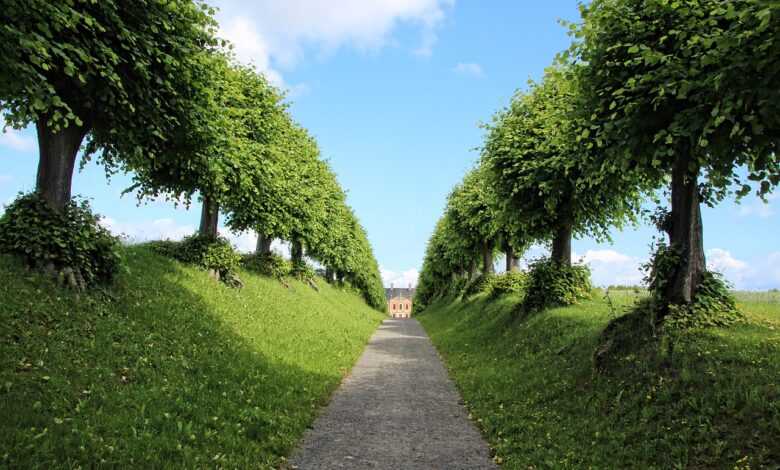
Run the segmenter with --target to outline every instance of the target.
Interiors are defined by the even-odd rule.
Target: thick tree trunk
[[[519,260],[515,255],[514,248],[510,245],[508,245],[505,252],[506,258],[506,272],[514,272],[518,271]]]
[[[690,158],[686,153],[676,159],[672,174],[671,221],[669,229],[670,246],[680,257],[680,262],[669,278],[664,294],[666,302],[672,304],[690,303],[694,298],[698,287],[706,270],[706,265],[703,244],[703,230],[700,207],[698,187],[698,167],[692,169]]]
[[[199,233],[202,236],[216,239],[218,235],[217,227],[218,225],[219,207],[216,201],[209,197],[204,196],[203,199]]]
[[[494,274],[495,270],[493,263],[493,248],[492,244],[488,242],[484,242],[482,250],[483,260],[483,274],[486,275]]]
[[[52,208],[58,211],[62,211],[71,198],[72,180],[77,155],[83,140],[88,130],[84,127],[71,126],[65,129],[55,132],[47,125],[47,118],[41,118],[36,124],[39,149],[39,162],[36,181],[36,190]]]
[[[258,238],[256,248],[256,255],[266,255],[271,253],[272,238],[267,236],[260,232],[258,232]]]
[[[552,260],[562,266],[571,266],[571,238],[574,224],[572,212],[573,208],[570,200],[562,206],[559,216],[559,223],[553,236],[553,243],[551,256]]]
[[[471,281],[475,277],[476,273],[476,260],[472,259],[470,262],[467,275],[468,275],[467,281]]]
[[[293,240],[291,246],[291,258],[294,263],[301,263],[303,259],[303,248],[302,243],[298,240]]]

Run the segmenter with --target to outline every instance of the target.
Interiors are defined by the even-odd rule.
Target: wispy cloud
[[[215,3],[220,9],[221,36],[234,44],[237,56],[244,62],[252,63],[278,85],[284,82],[280,69],[293,67],[304,59],[307,49],[314,49],[314,53],[328,54],[342,47],[352,47],[359,50],[376,50],[394,42],[393,34],[399,25],[405,24],[418,26],[421,36],[420,44],[412,53],[421,56],[430,56],[437,39],[437,31],[445,17],[447,9],[453,6],[455,0],[384,0],[376,1],[354,0],[340,0],[338,8],[329,0],[260,0],[235,8],[235,2],[222,0]]]
[[[768,218],[775,214],[772,207],[769,203],[765,203],[759,200],[744,204],[739,207],[739,215],[745,217],[752,216],[756,216],[760,218]],[[770,195],[770,200],[774,199],[774,195]]]
[[[475,63],[459,63],[452,69],[457,73],[461,75],[477,78],[484,78],[485,74],[482,68],[479,64]]]
[[[384,286],[389,287],[393,286],[405,288],[409,286],[416,287],[418,282],[419,274],[418,269],[412,268],[402,272],[397,272],[380,267],[380,271]]]
[[[17,151],[26,152],[37,150],[37,142],[32,138],[23,134],[22,132],[11,128],[6,128],[0,135],[0,146],[5,146]]]

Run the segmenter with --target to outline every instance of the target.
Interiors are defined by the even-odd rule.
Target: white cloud
[[[139,243],[154,240],[173,240],[177,241],[195,232],[195,227],[191,225],[181,225],[176,223],[173,219],[167,218],[141,222],[121,222],[111,218],[104,218],[99,222],[115,235],[122,236],[126,238],[129,243]]]
[[[741,271],[747,269],[748,265],[744,262],[733,257],[730,252],[719,248],[717,248],[708,250],[706,254],[707,262],[707,269],[724,273],[727,271]]]
[[[219,15],[222,36],[234,43],[238,57],[244,61],[253,63],[278,84],[282,81],[278,69],[293,67],[303,59],[306,49],[314,49],[321,54],[328,54],[342,47],[351,47],[361,50],[377,50],[393,42],[392,33],[401,24],[417,25],[421,32],[421,42],[414,52],[418,56],[429,56],[437,39],[437,30],[444,19],[446,10],[454,4],[454,0],[339,0],[337,7],[331,0],[257,0],[250,6],[243,4],[237,9],[235,3],[222,0],[216,3],[222,10]]]
[[[756,201],[741,205],[739,209],[739,215],[744,217],[747,216],[756,216],[760,218],[769,218],[774,214],[774,210],[769,203],[765,203],[760,200],[756,200]],[[767,199],[771,201],[777,197],[772,193]]]
[[[574,259],[581,263],[587,264],[591,270],[592,280],[594,284],[599,286],[620,285],[641,285],[644,275],[641,269],[642,260],[610,249],[603,250],[587,250],[584,255],[573,255]]]
[[[233,44],[236,56],[241,62],[254,65],[258,71],[262,72],[271,83],[278,86],[283,86],[282,75],[271,67],[271,58],[269,48],[267,42],[261,37],[257,31],[255,23],[250,19],[246,17],[234,17],[221,27],[219,32],[219,36],[229,41]]]
[[[393,286],[401,288],[407,288],[410,284],[415,288],[418,282],[419,274],[418,270],[414,268],[401,272],[396,272],[380,267],[380,271],[384,286],[389,287]]]
[[[473,63],[459,63],[452,69],[459,74],[476,78],[481,78],[485,76],[484,72],[482,68],[479,64]]]
[[[6,128],[0,135],[0,146],[8,147],[14,150],[25,152],[37,150],[37,142],[32,138],[25,135],[21,132],[12,128]]]

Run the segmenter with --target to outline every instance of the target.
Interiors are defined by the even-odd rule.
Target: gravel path
[[[292,468],[304,469],[496,469],[489,455],[488,447],[460,404],[460,398],[424,330],[415,319],[403,320],[386,320],[375,333],[362,356],[320,417],[304,437],[302,445],[291,457]]]

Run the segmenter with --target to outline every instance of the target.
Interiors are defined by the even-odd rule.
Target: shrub
[[[513,293],[523,293],[525,290],[528,278],[527,274],[522,272],[507,272],[493,277],[486,288],[487,295],[491,298],[496,298],[502,295]]]
[[[247,269],[263,275],[275,278],[281,280],[290,274],[292,270],[292,266],[290,262],[282,257],[273,253],[259,255],[255,254],[245,255],[242,259],[242,265]]]
[[[538,311],[548,307],[572,305],[581,300],[589,298],[591,294],[590,269],[584,265],[563,266],[549,259],[541,259],[531,263],[527,277],[526,294],[521,309],[527,312]]]
[[[467,299],[479,293],[484,291],[489,285],[492,278],[496,276],[492,274],[484,275],[486,274],[481,274],[469,282],[467,282],[462,294],[463,299]]]
[[[241,287],[241,282],[235,274],[241,262],[241,257],[233,248],[229,241],[221,237],[214,239],[198,234],[194,234],[177,243],[168,241],[160,242],[155,242],[151,245],[158,253],[171,257],[185,263],[192,264],[206,269],[218,279],[233,287]]]
[[[62,212],[54,211],[36,192],[19,196],[7,209],[0,219],[0,252],[18,256],[30,267],[57,275],[63,283],[67,282],[72,288],[83,289],[94,284],[109,284],[121,267],[120,240],[99,224],[100,217],[92,212],[87,200],[74,200],[68,203]]]
[[[293,262],[292,264],[291,275],[304,282],[312,282],[314,279],[316,274],[313,268],[311,267],[303,261],[298,262]]]
[[[673,249],[663,242],[657,242],[655,254],[650,262],[645,265],[646,275],[645,279],[649,287],[652,315],[656,318],[663,313],[664,328],[668,330],[712,326],[728,326],[740,320],[744,317],[736,307],[736,302],[727,284],[719,273],[711,272],[705,272],[691,304],[669,305],[663,305],[664,291],[680,258],[678,254]]]

